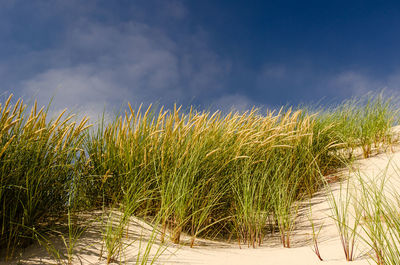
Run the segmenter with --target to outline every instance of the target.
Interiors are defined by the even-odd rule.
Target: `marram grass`
[[[1,236],[0,245],[7,257],[11,257],[16,249],[21,249],[30,243],[38,230],[43,229],[55,216],[88,209],[118,206],[126,219],[131,215],[153,219],[155,226],[160,225],[161,241],[169,240],[179,244],[183,233],[190,235],[192,247],[197,237],[235,238],[239,243],[255,247],[262,244],[266,237],[278,231],[284,247],[290,247],[291,234],[295,227],[298,201],[308,198],[323,185],[323,176],[336,170],[347,162],[356,148],[363,148],[365,157],[370,155],[374,148],[390,141],[390,129],[394,122],[394,113],[388,101],[378,96],[368,98],[367,103],[352,104],[348,102],[337,107],[312,113],[304,109],[282,109],[277,112],[270,111],[263,113],[255,109],[243,113],[233,112],[229,113],[197,111],[191,109],[186,112],[177,107],[171,110],[149,108],[133,110],[130,105],[127,111],[108,124],[102,123],[88,132],[88,122],[86,118],[76,125],[70,116],[64,117],[64,113],[50,122],[44,109],[38,110],[35,104],[29,113],[21,99],[11,106],[11,97],[0,108],[0,208]],[[113,238],[118,246],[120,233],[105,225],[105,247]],[[116,260],[114,248],[108,250],[108,260]],[[121,228],[126,226],[125,219],[121,220]]]
[[[46,222],[45,218],[64,210],[68,201],[68,197],[73,195],[75,191],[74,183],[80,176],[82,157],[82,144],[84,140],[84,132],[87,127],[87,121],[86,117],[78,124],[71,121],[72,116],[63,118],[65,111],[54,120],[47,122],[47,114],[44,108],[38,109],[36,102],[29,112],[20,98],[14,105],[10,104],[12,97],[11,95],[5,103],[0,106],[0,155],[0,243],[0,247],[6,250],[8,256],[12,255],[15,249],[23,247],[30,243],[33,229],[38,229],[41,222]]]

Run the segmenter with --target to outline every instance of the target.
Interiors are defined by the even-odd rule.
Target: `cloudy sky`
[[[240,110],[255,106],[275,107],[284,104],[314,103],[320,100],[337,101],[384,88],[391,93],[400,90],[400,5],[382,1],[284,1],[173,0],[0,0],[0,97],[13,93],[26,99],[37,98],[41,104],[46,104],[53,96],[53,108],[60,109],[66,107],[94,115],[104,110],[117,109],[127,105],[128,100],[134,105],[154,103],[169,106],[178,103],[184,106],[195,105],[201,108],[220,108],[226,110],[233,106]]]

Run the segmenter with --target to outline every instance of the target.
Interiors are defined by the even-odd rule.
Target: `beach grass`
[[[74,212],[97,209],[118,209],[123,214],[119,220],[110,215],[104,225],[103,239],[108,262],[115,260],[122,247],[122,236],[130,216],[144,218],[160,229],[160,240],[180,244],[184,234],[190,237],[190,246],[195,247],[197,237],[230,239],[235,238],[240,245],[257,247],[278,230],[283,247],[290,247],[300,200],[306,200],[324,186],[326,176],[350,162],[357,148],[361,148],[365,157],[391,144],[391,127],[396,124],[396,110],[382,95],[368,95],[366,99],[350,100],[334,107],[312,111],[306,108],[283,108],[262,113],[258,109],[227,113],[190,110],[185,111],[176,106],[172,109],[141,107],[134,109],[129,105],[126,111],[107,124],[104,120],[90,129],[86,118],[77,123],[63,112],[55,119],[49,119],[46,109],[39,109],[35,103],[29,113],[21,99],[11,105],[11,96],[0,108],[0,213],[1,233],[0,248],[9,259],[19,250],[29,245],[35,238],[31,231],[45,229],[49,222],[66,213],[73,207]]]
[[[362,234],[362,239],[371,249],[370,257],[378,265],[390,265],[399,264],[400,259],[398,254],[400,250],[400,224],[399,220],[400,194],[394,187],[398,187],[392,182],[397,180],[400,175],[399,169],[397,165],[390,161],[388,165],[377,175],[370,180],[363,179],[360,173],[357,179],[361,190],[361,194],[359,202],[359,208],[363,217]],[[388,173],[391,168],[392,173]]]

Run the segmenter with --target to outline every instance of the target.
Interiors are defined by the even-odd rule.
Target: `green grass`
[[[116,260],[122,247],[122,232],[128,225],[127,221],[131,215],[153,221],[154,227],[161,226],[160,240],[181,243],[182,233],[190,236],[190,246],[195,247],[197,237],[230,239],[235,238],[239,243],[254,247],[263,244],[265,239],[279,231],[283,246],[290,247],[299,201],[307,199],[324,185],[323,176],[333,172],[349,161],[357,148],[362,148],[365,157],[391,143],[390,129],[395,123],[396,112],[389,101],[378,95],[355,101],[347,101],[338,106],[313,112],[305,109],[290,109],[261,113],[256,108],[244,113],[233,112],[229,113],[197,111],[192,109],[186,112],[177,107],[171,110],[147,108],[129,109],[110,123],[101,122],[97,127],[87,130],[87,118],[76,124],[71,117],[49,120],[45,110],[37,110],[36,103],[29,114],[20,99],[12,106],[9,99],[0,110],[0,213],[1,233],[0,248],[9,258],[34,240],[33,231],[45,230],[56,217],[68,213],[71,208],[78,217],[80,211],[114,207],[123,214],[116,227],[110,222],[104,222],[104,244],[108,262]],[[67,241],[71,257],[76,243]],[[108,220],[117,220],[111,216]]]
[[[11,97],[1,106],[0,129],[1,154],[0,161],[0,222],[1,228],[0,233],[0,247],[5,249],[7,258],[12,256],[15,250],[30,244],[32,235],[32,228],[40,229],[40,225],[46,217],[56,214],[66,208],[69,196],[73,196],[74,191],[74,184],[81,176],[80,169],[83,156],[81,146],[84,140],[83,132],[86,128],[87,118],[77,124],[71,121],[72,116],[64,118],[62,113],[56,120],[46,122],[47,114],[44,108],[37,110],[36,102],[29,113],[20,99],[13,107],[10,103]]]
[[[354,261],[356,254],[356,250],[359,236],[360,222],[362,217],[362,213],[358,208],[357,197],[351,192],[355,189],[350,184],[349,178],[348,177],[346,183],[341,183],[338,196],[336,198],[333,190],[329,190],[328,200],[330,204],[332,213],[332,218],[334,219],[339,235],[344,254],[347,261]]]
[[[361,198],[359,201],[359,208],[363,215],[362,236],[363,241],[372,249],[370,256],[377,265],[390,265],[399,264],[400,258],[398,254],[400,250],[400,224],[399,220],[400,194],[395,188],[398,186],[393,185],[392,181],[398,179],[400,175],[399,167],[390,161],[386,168],[382,171],[370,181],[363,179],[359,173],[358,177],[359,187],[361,187]],[[393,172],[389,175],[389,169]]]

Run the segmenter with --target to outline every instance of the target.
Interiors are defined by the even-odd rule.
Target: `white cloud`
[[[160,4],[162,4],[166,10],[168,15],[172,17],[177,19],[181,19],[185,18],[188,12],[185,6],[179,1],[169,0],[171,1],[161,1]]]
[[[241,112],[246,111],[250,109],[255,106],[256,106],[256,103],[252,100],[246,96],[236,93],[234,94],[227,94],[220,97],[214,100],[211,104],[211,105],[213,109],[223,111],[221,112],[237,111]]]
[[[133,104],[149,104],[155,102],[170,105],[177,101],[203,97],[218,92],[221,88],[222,79],[229,71],[229,63],[225,62],[209,49],[207,45],[207,38],[201,33],[190,35],[183,43],[174,40],[161,28],[133,21],[123,22],[112,25],[107,25],[86,21],[82,21],[73,24],[66,32],[63,43],[51,49],[29,53],[27,64],[35,65],[38,61],[48,66],[22,81],[18,85],[23,88],[22,93],[28,97],[36,96],[41,104],[45,104],[54,96],[53,106],[56,110],[73,107],[89,112],[94,116],[103,111],[106,105],[107,109],[125,107],[128,100]]]
[[[330,82],[330,86],[337,90],[335,91],[348,96],[361,96],[371,91],[383,88],[385,85],[385,83],[379,80],[376,80],[367,76],[367,75],[354,71],[346,71],[342,72],[331,78]]]
[[[283,88],[291,90],[296,87],[302,87],[306,90],[307,83],[317,79],[319,75],[316,75],[315,70],[309,63],[305,62],[301,62],[299,63],[294,63],[278,64],[266,63],[261,69],[256,78],[257,86],[262,87],[267,87],[273,89],[281,89]]]
[[[400,70],[398,70],[389,75],[387,83],[387,88],[397,91],[399,94],[400,90]]]
[[[261,78],[266,79],[272,78],[273,79],[282,79],[287,77],[288,71],[287,67],[283,65],[265,65],[262,70],[261,73]]]
[[[287,98],[294,97],[301,98],[301,101],[316,100],[320,99],[327,100],[340,100],[355,96],[355,97],[364,95],[369,92],[374,91],[379,91],[386,87],[386,91],[392,91],[400,88],[400,71],[377,78],[365,70],[354,70],[334,71],[330,72],[326,71],[321,71],[318,67],[308,63],[293,63],[291,64],[266,64],[262,69],[257,76],[257,86],[265,89],[271,92],[272,96],[277,95],[277,97]]]

